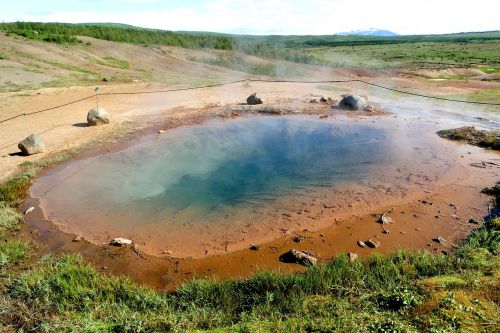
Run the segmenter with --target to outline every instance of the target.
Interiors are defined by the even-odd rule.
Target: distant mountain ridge
[[[379,29],[373,28],[371,28],[367,30],[357,30],[346,32],[337,33],[336,35],[349,35],[368,36],[379,36],[384,37],[399,36],[399,34],[393,32],[388,30]]]

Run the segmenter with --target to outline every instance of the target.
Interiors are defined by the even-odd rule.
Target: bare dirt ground
[[[459,154],[454,160],[458,169],[446,183],[404,200],[381,201],[376,207],[365,209],[361,206],[344,215],[326,212],[320,231],[312,231],[300,225],[301,214],[290,212],[295,227],[283,230],[281,236],[262,245],[260,251],[233,249],[230,244],[225,255],[210,256],[196,260],[148,256],[139,247],[118,249],[81,242],[71,242],[73,235],[63,233],[49,223],[41,223],[44,214],[39,210],[27,217],[27,232],[42,252],[50,250],[59,253],[80,252],[99,268],[112,274],[127,274],[138,281],[148,283],[159,289],[167,289],[195,276],[202,277],[234,278],[267,269],[290,271],[300,270],[300,266],[281,263],[278,256],[292,248],[309,250],[324,261],[343,251],[357,252],[362,256],[378,251],[389,252],[399,248],[426,249],[437,252],[453,250],[453,246],[476,226],[468,222],[470,218],[480,219],[487,211],[488,198],[479,194],[481,188],[492,185],[499,177],[498,167],[477,168],[470,165],[485,160],[494,161],[498,155],[472,147],[451,143]],[[6,180],[18,170],[18,165],[26,161],[39,161],[68,150],[98,145],[100,150],[117,141],[118,136],[170,123],[172,127],[199,121],[212,116],[214,108],[241,103],[252,93],[257,92],[268,105],[278,105],[284,100],[295,101],[300,105],[317,96],[337,98],[343,93],[358,91],[381,105],[394,95],[380,92],[353,83],[334,85],[253,82],[189,91],[149,94],[101,96],[98,102],[110,112],[111,125],[90,128],[84,125],[88,110],[96,105],[94,99],[0,124],[0,181]],[[8,56],[0,63],[4,88],[0,94],[0,121],[14,116],[47,108],[91,95],[95,84],[101,84],[101,93],[118,92],[136,92],[187,86],[255,77],[247,74],[189,61],[183,51],[164,48],[150,48],[92,40],[90,45],[67,50],[63,46],[22,41],[0,36],[0,50]],[[420,77],[408,76],[397,70],[379,72],[366,70],[299,65],[306,74],[301,80],[333,80],[359,78],[403,89],[435,95],[450,95],[500,87],[498,83],[475,81],[433,81]],[[26,157],[18,154],[17,143],[33,132],[41,133],[47,147],[46,153]],[[88,56],[101,60],[108,55],[129,61],[129,68],[117,68],[94,63],[89,68]],[[395,224],[389,227],[390,233],[384,235],[375,215],[393,207]],[[376,250],[357,247],[356,241],[378,238],[382,245]],[[75,74],[75,69],[62,68],[57,62],[68,63],[99,74]],[[61,77],[68,86],[44,88],[42,84]],[[432,240],[439,235],[448,240],[442,246]],[[432,108],[433,104],[406,103],[415,107]],[[296,244],[291,238],[300,235],[306,239]],[[108,83],[102,84],[103,77],[115,77]],[[447,110],[453,110],[456,105],[447,105]],[[11,91],[14,84],[18,91]],[[435,121],[425,118],[420,121]]]

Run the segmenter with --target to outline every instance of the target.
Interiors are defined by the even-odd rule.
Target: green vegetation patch
[[[47,63],[60,68],[76,72],[93,76],[99,76],[99,74],[95,72],[93,72],[84,68],[83,68],[76,66],[55,61],[48,61]]]
[[[436,133],[443,138],[460,141],[464,141],[469,144],[479,146],[485,148],[496,150],[500,150],[500,131],[495,130],[489,131],[482,130],[478,130],[473,127],[462,127],[457,129],[443,130]]]
[[[213,34],[204,34],[176,32],[169,31],[137,28],[130,26],[118,26],[110,24],[78,24],[56,23],[16,22],[14,23],[0,23],[0,29],[10,34],[15,34],[23,36],[27,38],[63,44],[73,44],[82,42],[75,36],[86,36],[99,39],[136,44],[157,45],[168,45],[189,48],[203,48],[226,49],[232,49],[232,43],[230,39],[226,37]]]
[[[10,241],[11,240],[0,243],[0,270],[2,270],[8,266],[14,264],[18,262],[22,259],[26,257],[29,251],[28,245],[25,242],[16,240]]]
[[[102,60],[95,58],[87,58],[91,61],[97,64],[104,66],[115,68],[125,69],[129,69],[130,66],[128,61],[117,58],[111,56],[107,56],[102,58]]]

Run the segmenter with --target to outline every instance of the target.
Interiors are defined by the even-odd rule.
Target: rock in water
[[[41,137],[37,134],[32,134],[18,144],[18,148],[22,151],[23,154],[27,155],[31,155],[43,152],[45,148],[45,146]]]
[[[107,113],[105,109],[103,108],[93,108],[88,112],[87,117],[87,121],[90,126],[100,125],[109,123],[109,118]]]
[[[365,98],[361,96],[353,95],[346,95],[339,103],[339,107],[342,109],[354,111],[358,111],[363,109],[367,107],[367,102]]]
[[[300,264],[306,266],[311,266],[316,265],[318,259],[305,252],[293,249],[288,252],[280,256],[280,261],[288,263],[295,263]]]
[[[263,104],[263,102],[259,97],[258,98],[256,93],[255,93],[251,95],[247,98],[247,104],[250,105],[254,105]]]
[[[114,239],[110,242],[110,245],[117,246],[127,246],[132,244],[132,240],[124,238],[119,237]]]

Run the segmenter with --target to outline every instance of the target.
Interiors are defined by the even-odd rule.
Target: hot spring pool
[[[62,230],[82,234],[89,240],[100,243],[119,236],[130,238],[145,245],[155,253],[168,248],[175,254],[196,256],[223,239],[245,240],[248,233],[241,230],[256,227],[263,236],[267,232],[258,226],[262,222],[269,234],[283,222],[280,210],[322,199],[345,186],[360,186],[373,183],[394,182],[396,170],[424,168],[426,163],[436,158],[436,153],[428,149],[419,150],[407,143],[408,136],[396,136],[398,130],[369,121],[356,122],[348,119],[321,119],[305,116],[270,117],[257,116],[226,121],[212,121],[206,124],[179,128],[160,134],[149,135],[125,149],[104,155],[76,159],[63,164],[47,172],[35,182],[31,189],[31,195],[39,200],[47,218],[60,223]]]

